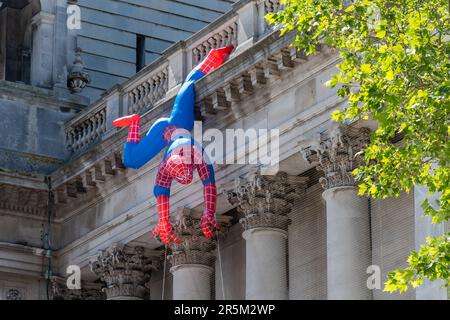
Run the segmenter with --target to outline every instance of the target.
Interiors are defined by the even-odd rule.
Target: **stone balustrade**
[[[125,82],[110,89],[100,99],[84,110],[68,123],[65,128],[66,142],[66,148],[73,154],[83,153],[96,143],[105,139],[115,130],[111,124],[116,117],[128,114],[136,113],[143,114],[175,96],[179,85],[183,82],[186,72],[194,67],[203,60],[211,49],[231,44],[238,48],[247,49],[248,39],[255,43],[262,37],[273,31],[265,21],[265,14],[279,10],[279,0],[268,0],[263,3],[256,0],[243,0],[236,3],[231,11],[185,41],[180,42],[167,49],[162,56]],[[289,67],[292,63],[285,59],[284,55],[274,59],[271,64],[251,70],[235,80],[237,91],[240,95],[252,92],[250,84],[264,83],[264,78],[260,76],[261,70],[267,76],[276,76],[277,68]],[[221,89],[211,95],[213,109],[220,110],[227,108],[226,97],[228,101],[234,99],[234,82],[227,90]],[[249,24],[254,19],[257,23]],[[263,4],[265,10],[260,10]]]
[[[106,104],[99,100],[99,103],[93,106],[88,113],[84,113],[81,117],[77,117],[68,124],[65,129],[66,143],[67,149],[72,152],[77,152],[85,149],[92,144],[98,141],[106,131]]]
[[[210,50],[226,46],[231,45],[237,46],[237,31],[238,25],[234,18],[230,23],[220,30],[214,33],[208,35],[199,41],[200,43],[191,50],[192,54],[192,66],[196,66],[206,57]]]
[[[146,73],[144,78],[132,87],[124,89],[125,93],[129,100],[128,105],[128,113],[131,114],[144,112],[160,100],[164,98],[168,90],[168,67],[166,63],[163,66],[150,73]]]
[[[287,37],[277,44],[281,46],[275,46],[269,49],[265,56],[261,56],[260,52],[249,59],[253,63],[249,65],[243,65],[238,68],[239,73],[231,75],[212,85],[203,81],[199,81],[197,103],[202,115],[206,118],[216,115],[220,113],[225,117],[230,116],[237,119],[245,115],[245,111],[237,108],[240,102],[253,94],[255,90],[267,85],[272,81],[279,79],[282,71],[293,69],[296,63],[302,63],[306,61],[306,57],[295,49],[289,47],[289,41]],[[229,68],[233,68],[233,63],[231,60]]]

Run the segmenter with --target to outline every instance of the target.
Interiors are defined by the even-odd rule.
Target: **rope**
[[[219,235],[218,231],[216,231],[217,245],[218,256],[219,262],[220,274],[221,280],[221,284],[222,294],[223,300],[226,300],[225,293],[224,285],[223,272],[221,256],[220,250]]]
[[[167,259],[167,244],[165,245],[164,262],[163,274],[162,289],[162,295],[161,300],[164,300],[165,288],[166,269]]]
[[[52,271],[52,249],[50,241],[51,223],[51,216],[53,212],[54,195],[53,193],[52,182],[51,177],[45,177],[45,182],[47,185],[48,190],[47,209],[47,224],[45,228],[44,239],[43,237],[44,243],[44,248],[46,251],[45,257],[47,260],[48,265],[45,271],[46,285],[46,296],[47,300],[50,300],[50,294],[49,290],[50,290]]]

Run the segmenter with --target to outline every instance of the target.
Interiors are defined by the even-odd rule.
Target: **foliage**
[[[334,120],[343,122],[373,119],[378,123],[378,129],[372,133],[371,142],[364,151],[365,163],[353,172],[359,184],[359,193],[376,198],[397,197],[403,191],[409,192],[416,185],[426,186],[430,193],[438,194],[438,199],[430,203],[426,200],[423,205],[425,215],[432,216],[432,223],[441,223],[450,219],[450,103],[449,99],[450,87],[449,2],[445,0],[395,0],[391,1],[375,0],[356,0],[352,1],[330,0],[282,0],[283,9],[277,13],[267,14],[267,20],[281,29],[281,34],[294,33],[293,45],[310,55],[316,53],[318,47],[324,44],[337,49],[340,55],[339,73],[333,76],[326,84],[331,87],[336,87],[339,96],[348,98],[349,104],[343,111],[335,111],[332,116]],[[418,252],[413,252],[408,260],[409,267],[403,270],[399,269],[389,274],[385,290],[402,292],[410,286],[416,287],[425,279],[433,280],[442,279],[449,286],[450,276],[450,233],[440,238],[429,238]]]

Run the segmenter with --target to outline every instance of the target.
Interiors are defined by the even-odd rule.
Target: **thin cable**
[[[167,244],[165,245],[164,262],[163,274],[162,289],[162,295],[161,300],[164,300],[165,288],[166,269],[167,255]]]
[[[48,189],[47,215],[47,224],[44,236],[44,248],[46,251],[46,257],[48,261],[48,264],[45,276],[46,280],[46,292],[47,300],[50,300],[50,295],[49,290],[52,273],[52,250],[50,240],[51,218],[53,211],[54,195],[53,193],[51,177],[45,177],[45,181],[47,185]]]
[[[219,263],[220,272],[221,280],[221,284],[222,294],[223,300],[226,300],[225,293],[224,285],[223,272],[221,256],[220,249],[219,237],[219,233],[220,232],[216,231],[217,244],[217,248]]]

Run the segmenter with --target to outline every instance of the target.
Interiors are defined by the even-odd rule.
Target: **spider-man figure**
[[[159,222],[153,233],[154,238],[159,235],[161,241],[166,244],[170,244],[172,240],[177,244],[181,241],[174,236],[169,218],[169,209],[170,187],[173,179],[182,184],[188,184],[192,182],[194,170],[196,169],[203,183],[204,195],[204,213],[201,219],[202,230],[206,238],[212,238],[214,234],[212,227],[219,228],[214,218],[216,207],[216,188],[213,168],[206,156],[201,146],[192,139],[190,133],[194,125],[195,82],[203,77],[212,70],[221,66],[233,50],[234,46],[228,46],[223,48],[211,50],[207,57],[188,75],[176,98],[170,118],[159,118],[149,130],[144,138],[140,139],[139,134],[140,116],[136,114],[120,118],[114,121],[113,125],[117,127],[129,127],[127,142],[124,147],[123,160],[126,167],[138,169],[148,162],[164,148],[168,146],[158,170],[154,190],[154,194],[157,199],[157,206],[159,217]]]

